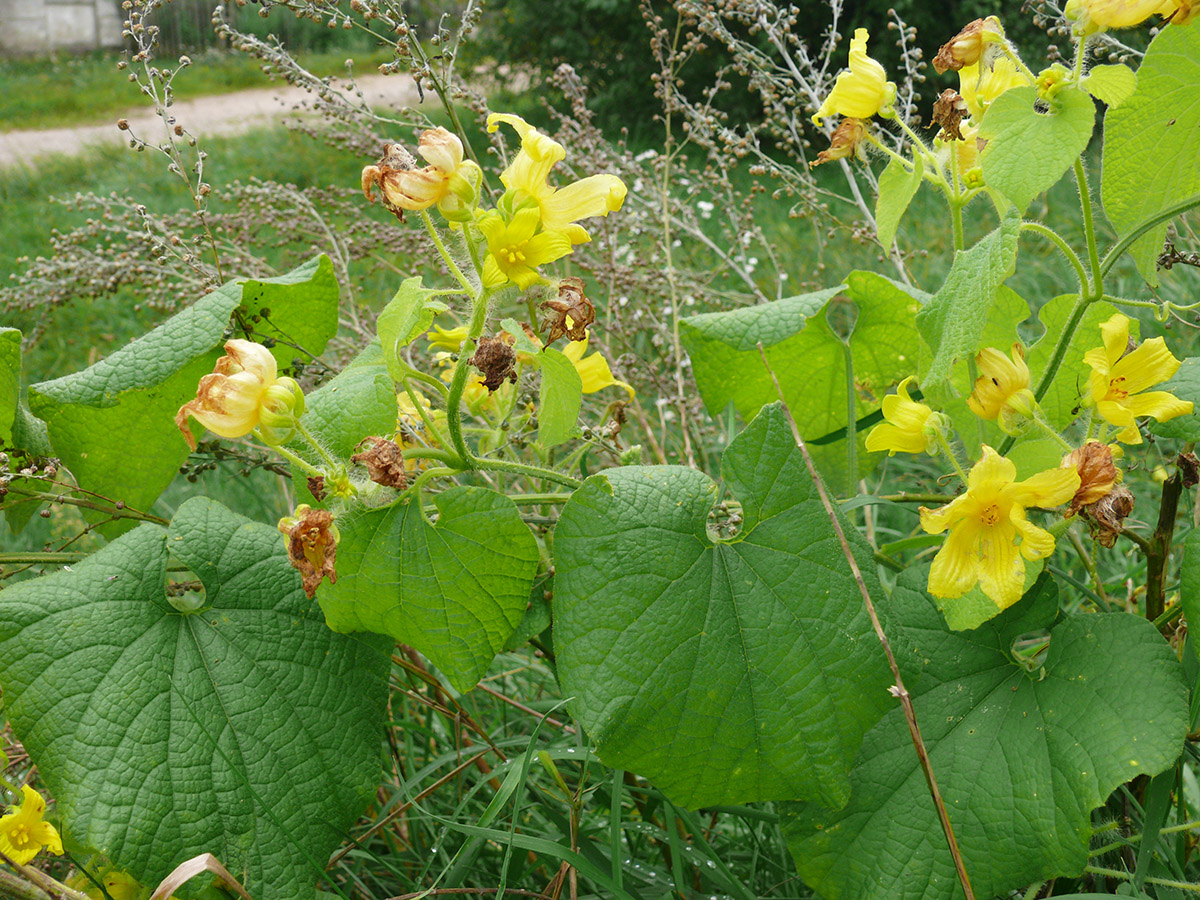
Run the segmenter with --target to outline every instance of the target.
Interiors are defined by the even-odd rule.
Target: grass
[[[145,103],[138,87],[116,70],[121,54],[98,52],[76,57],[72,56],[0,60],[0,131],[58,128],[111,122],[113,117]],[[193,59],[194,64],[176,83],[176,96],[179,101],[202,96],[218,95],[266,85],[259,62],[247,56],[217,51],[209,51]],[[300,54],[297,59],[318,76],[346,74],[345,61],[353,58],[356,72],[369,72],[389,58],[379,51],[340,51]]]

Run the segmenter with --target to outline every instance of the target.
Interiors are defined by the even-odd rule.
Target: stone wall
[[[117,0],[0,0],[0,55],[9,56],[52,52],[57,50],[73,51],[122,46],[121,21]]]

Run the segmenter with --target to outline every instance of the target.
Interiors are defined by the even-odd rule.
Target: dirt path
[[[281,85],[177,102],[172,108],[177,121],[200,140],[217,136],[240,134],[272,123],[289,114],[298,103],[310,99],[312,95],[302,89]],[[0,168],[18,164],[31,164],[39,157],[56,154],[80,154],[89,144],[124,144],[129,138],[116,127],[117,115],[107,124],[0,133]],[[357,83],[369,104],[394,108],[416,104],[418,97],[412,79],[404,74],[388,76],[373,74],[360,77]],[[133,133],[148,141],[161,141],[162,123],[152,110],[144,107],[128,111],[125,116]]]

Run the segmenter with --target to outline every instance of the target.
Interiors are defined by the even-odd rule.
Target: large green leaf
[[[1081,87],[1112,109],[1119,106],[1132,95],[1137,85],[1137,74],[1127,66],[1122,64],[1093,66],[1081,82]]]
[[[541,370],[541,382],[538,411],[538,440],[547,450],[574,437],[579,431],[577,422],[582,400],[582,380],[573,362],[561,352],[552,348],[546,348],[536,356]]]
[[[21,377],[21,347],[22,333],[14,328],[0,327],[0,446],[11,443],[12,435],[12,427],[19,403]]]
[[[721,461],[725,484],[742,505],[742,531],[732,540],[713,540],[706,525],[719,489],[704,473],[680,467],[633,467],[613,469],[589,478],[565,506],[555,539],[554,639],[563,693],[607,764],[645,774],[674,801],[688,807],[787,798],[819,798],[836,806],[848,800],[847,768],[865,732],[888,705],[885,661],[830,523],[778,404],[767,407],[730,446]],[[882,598],[869,547],[845,525],[872,596]]]
[[[262,279],[246,279],[235,282],[233,286],[240,286],[240,309],[253,323],[252,339],[261,342],[274,342],[272,352],[280,366],[288,368],[297,357],[304,363],[318,356],[338,330],[339,287],[331,260],[324,254],[320,254],[289,272],[277,277]]]
[[[1089,144],[1095,121],[1095,106],[1089,94],[1076,88],[1065,88],[1040,110],[1036,105],[1038,94],[1036,88],[1029,86],[1007,90],[993,101],[980,124],[979,137],[988,141],[980,157],[984,178],[989,187],[998,190],[1016,206],[1018,212],[1023,213],[1035,197],[1055,184],[1080,156]]]
[[[1088,862],[1090,814],[1117,786],[1142,773],[1158,773],[1176,761],[1187,729],[1187,692],[1178,660],[1156,629],[1144,619],[1125,614],[1077,616],[1055,624],[1058,593],[1045,578],[1022,601],[974,632],[949,632],[923,587],[927,570],[911,569],[902,574],[891,599],[891,637],[913,696],[917,717],[976,896],[989,897],[1053,877],[1079,874]],[[895,708],[867,734],[854,766],[850,804],[839,810],[796,804],[785,809],[785,830],[802,877],[827,900],[946,900],[959,895],[954,869],[900,708]],[[1042,667],[1029,672],[1015,662],[1011,650],[1014,637],[1049,628],[1049,650]]]
[[[914,156],[913,166],[910,170],[900,159],[893,159],[880,175],[876,208],[877,239],[886,252],[890,253],[901,220],[921,184],[923,176],[923,165],[920,156]]]
[[[423,332],[429,329],[437,313],[446,310],[446,304],[434,299],[439,291],[422,287],[422,277],[416,276],[404,280],[391,301],[385,307],[377,319],[376,328],[383,350],[383,354],[393,378],[398,382],[408,373],[409,368],[400,355],[404,349]]]
[[[181,861],[210,851],[243,880],[253,896],[311,897],[329,855],[373,795],[380,771],[379,752],[390,662],[388,640],[351,638],[329,631],[315,602],[306,599],[279,534],[202,497],[183,505],[167,530],[144,524],[68,570],[12,586],[0,595],[0,673],[6,713],[56,799],[70,838],[107,856],[145,883],[155,884]],[[204,605],[191,615],[176,611],[165,592],[169,557],[188,565],[204,585]]]
[[[886,388],[917,370],[920,341],[913,319],[926,295],[902,287],[875,273],[852,272],[842,287],[724,313],[697,315],[681,322],[680,333],[690,357],[700,393],[710,414],[717,416],[732,402],[740,415],[748,421],[764,405],[778,400],[774,385],[760,357],[756,344],[761,341],[788,403],[807,438],[817,438],[846,427],[850,400],[854,401],[855,419],[877,410]],[[845,439],[810,447],[819,469],[836,490],[851,492]],[[864,451],[865,433],[858,433],[860,468],[854,479],[874,466],[880,456]],[[847,356],[853,363],[854,398],[848,397]]]
[[[343,371],[306,397],[306,412],[301,422],[336,456],[346,459],[367,435],[391,436],[396,430],[398,412],[396,390],[384,359],[384,353],[378,341],[372,341]]]
[[[1195,414],[1200,408],[1200,357],[1190,357],[1182,360],[1180,368],[1170,380],[1154,387],[1153,390],[1163,390],[1173,393],[1182,400],[1193,402],[1193,414],[1180,416],[1160,423],[1152,419],[1148,420],[1149,430],[1158,436],[1194,442],[1200,441],[1200,415]]]
[[[933,352],[926,371],[922,373],[922,389],[929,390],[949,380],[955,364],[974,356],[979,350],[984,327],[1000,286],[1015,270],[1020,218],[1010,210],[999,227],[968,250],[957,252],[945,282],[933,297],[918,313],[916,319],[920,334]]]
[[[1119,107],[1108,111],[1105,123],[1101,194],[1105,212],[1119,235],[1126,235],[1141,223],[1180,200],[1200,193],[1200,143],[1195,138],[1200,125],[1200,30],[1190,27],[1166,27],[1153,39],[1138,71],[1136,89]],[[1163,245],[1167,223],[1154,227],[1131,246],[1130,251],[1141,275],[1152,285],[1157,285],[1156,259]]]
[[[336,281],[330,289],[323,273],[330,269],[324,257],[276,279],[230,283],[198,300],[147,334],[85,370],[29,387],[31,411],[46,422],[51,445],[81,486],[136,509],[147,509],[168,485],[188,455],[188,447],[172,421],[178,408],[194,396],[200,377],[211,371],[232,314],[241,305],[244,289],[253,289],[261,300],[271,302],[270,321],[281,334],[302,336],[310,342],[306,350],[319,353],[325,345],[305,321],[310,314],[319,324],[323,319],[325,306],[332,302],[336,318]],[[273,353],[290,361],[296,354],[295,349],[277,346]],[[111,527],[123,531],[132,520],[122,520]],[[300,272],[309,272],[311,281],[297,281]],[[269,329],[265,320],[253,324],[260,330]],[[326,284],[324,290],[313,287],[311,283]]]
[[[338,581],[321,587],[318,595],[329,626],[340,632],[367,631],[382,633],[412,646],[428,657],[457,689],[472,689],[518,626],[526,608],[539,557],[537,544],[512,501],[500,493],[478,487],[455,487],[433,497],[438,520],[432,525],[412,500],[388,507],[349,514],[339,519]]]

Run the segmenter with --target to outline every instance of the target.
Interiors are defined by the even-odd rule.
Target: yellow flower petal
[[[993,527],[983,529],[980,551],[979,579],[981,590],[1003,610],[1020,600],[1024,590],[1025,564],[1015,544],[1016,529],[1009,520]]]
[[[17,863],[23,865],[28,863],[44,848],[57,855],[63,852],[61,840],[55,828],[42,820],[46,807],[45,800],[30,785],[23,785],[22,789],[23,799],[21,806],[0,817],[0,851]]]
[[[1183,415],[1191,414],[1194,408],[1192,401],[1184,401],[1167,391],[1154,391],[1141,393],[1128,399],[1127,407],[1132,416],[1137,417],[1147,416],[1152,417],[1161,422]]]
[[[1024,351],[1021,344],[1014,343],[1008,357],[995,348],[986,348],[977,355],[976,362],[979,373],[967,402],[970,409],[983,419],[997,420],[1008,404],[1030,385],[1030,374],[1024,359]]]
[[[869,35],[867,29],[858,27],[850,43],[848,69],[839,73],[832,90],[812,119],[815,124],[820,125],[824,117],[831,114],[860,119],[868,119],[878,113],[894,97],[895,85],[887,81],[886,72],[880,63],[868,56],[866,50]]]
[[[1114,382],[1119,380],[1121,389],[1128,395],[1139,393],[1154,385],[1168,380],[1174,376],[1182,364],[1167,348],[1163,339],[1159,337],[1145,341],[1111,367],[1111,377]]]
[[[563,230],[569,225],[581,219],[597,216],[604,216],[621,208],[627,192],[625,184],[616,176],[609,174],[597,174],[575,182],[557,190],[541,201],[543,227],[549,230]]]
[[[979,580],[980,562],[978,547],[983,529],[977,522],[965,521],[952,531],[935,557],[931,566],[928,584],[929,594],[944,598],[956,598],[967,592]]]
[[[1010,460],[1001,456],[990,446],[983,445],[981,459],[972,468],[968,476],[968,492],[977,492],[984,490],[996,491],[1001,487],[1013,481],[1016,474],[1016,467]]]
[[[1005,498],[1022,507],[1053,508],[1069,501],[1081,484],[1079,473],[1076,469],[1059,467],[1038,473],[1023,481],[1012,484],[1002,491]]]
[[[1029,522],[1024,509],[1019,506],[1014,506],[1010,513],[1010,520],[1021,538],[1020,553],[1025,559],[1032,560],[1042,559],[1049,556],[1053,552],[1056,542],[1052,534]]]

